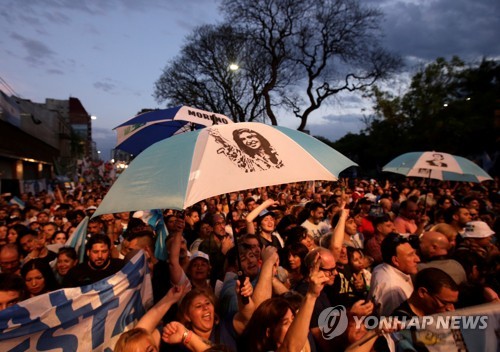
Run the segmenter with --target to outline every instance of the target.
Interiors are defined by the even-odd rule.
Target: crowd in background
[[[142,249],[148,258],[155,304],[133,329],[123,334],[116,347],[115,351],[156,350],[212,350],[265,351],[272,350],[321,351],[342,350],[371,333],[380,336],[358,350],[392,350],[397,343],[387,334],[364,330],[354,326],[354,316],[422,316],[489,302],[500,302],[500,269],[499,234],[500,196],[497,179],[479,184],[416,179],[386,180],[342,179],[337,182],[308,182],[279,185],[221,195],[202,201],[183,211],[163,210],[163,218],[168,234],[166,245],[168,254],[165,260],[155,256],[156,231],[148,224],[152,214],[147,210],[103,215],[89,219],[84,261],[79,263],[77,251],[65,244],[81,221],[96,210],[108,190],[97,182],[82,183],[71,191],[57,184],[52,191],[20,195],[23,207],[4,195],[0,200],[0,310],[26,299],[60,288],[80,286],[96,282],[119,271],[134,252]],[[343,304],[350,321],[344,334],[329,340],[324,338],[319,321],[324,309]]]

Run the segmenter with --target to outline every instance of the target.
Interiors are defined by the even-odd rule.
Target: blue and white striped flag
[[[150,225],[154,230],[157,236],[155,246],[155,257],[160,260],[165,261],[167,260],[168,256],[166,245],[166,239],[168,236],[168,231],[165,225],[162,211],[158,209],[150,211],[151,216],[148,221],[148,225]]]
[[[79,263],[83,263],[85,256],[85,246],[86,242],[87,230],[89,219],[87,215],[78,225],[77,227],[65,244],[66,247],[73,247],[76,251],[79,259]]]
[[[87,286],[58,290],[23,301],[0,312],[0,344],[2,351],[112,351],[121,333],[133,327],[153,303],[151,281],[144,252],[140,251],[119,272],[107,278]]]
[[[21,210],[24,210],[25,206],[25,204],[21,199],[16,196],[14,196],[10,199],[9,203],[13,205],[18,205]]]

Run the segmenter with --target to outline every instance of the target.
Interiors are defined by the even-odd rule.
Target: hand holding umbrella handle
[[[241,293],[241,288],[243,288],[245,282],[246,276],[242,271],[238,271],[237,273],[238,277],[238,280],[240,284],[240,298],[243,305],[245,305],[249,304],[249,297],[247,296],[243,296]]]

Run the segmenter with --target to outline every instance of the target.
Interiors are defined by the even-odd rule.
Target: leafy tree
[[[355,139],[357,143],[365,140],[365,135],[369,136],[368,144],[364,144],[366,151],[358,162],[366,167],[380,167],[399,154],[412,151],[436,150],[473,158],[485,151],[491,154],[498,150],[498,128],[495,130],[495,110],[498,110],[498,100],[500,96],[500,62],[486,59],[475,65],[467,65],[456,56],[449,61],[439,58],[415,74],[407,92],[401,96],[395,96],[377,87],[372,88],[371,95],[375,102],[375,114],[371,118],[365,130],[361,134],[340,140],[333,145],[337,147]]]
[[[400,64],[400,60],[380,47],[379,24],[382,15],[376,10],[361,6],[357,0],[319,0],[310,2],[298,0],[223,0],[221,8],[225,15],[226,22],[220,25],[199,27],[188,39],[179,56],[167,65],[156,84],[155,97],[159,102],[166,101],[171,104],[187,104],[230,115],[236,121],[250,121],[268,118],[273,125],[278,125],[277,114],[292,112],[300,121],[299,131],[305,129],[309,116],[331,97],[342,91],[354,91],[370,86],[394,71]],[[241,68],[235,72],[228,70],[230,63],[237,63]]]

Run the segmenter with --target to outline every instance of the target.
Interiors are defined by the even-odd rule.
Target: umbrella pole
[[[427,197],[429,190],[431,177],[432,169],[429,170],[429,175],[427,179],[427,187],[424,199],[424,205],[422,213],[422,215],[428,215],[426,214],[427,202]]]
[[[233,237],[236,251],[237,263],[238,267],[237,276],[238,274],[238,279],[240,282],[240,287],[241,289],[243,285],[246,278],[246,275],[243,273],[241,263],[240,255],[238,245],[238,241],[237,236],[238,236],[234,222],[235,221],[231,221],[231,225],[233,233]],[[241,300],[244,305],[248,304],[249,302],[249,298],[240,295]],[[226,192],[226,197],[228,204],[229,211],[231,211],[230,204],[230,194]]]

